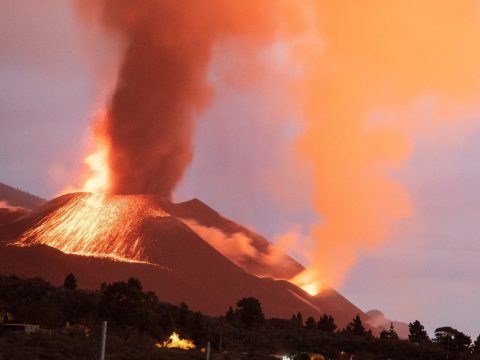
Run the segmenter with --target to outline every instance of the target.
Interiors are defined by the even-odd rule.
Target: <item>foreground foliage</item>
[[[480,359],[480,338],[472,344],[469,337],[457,330],[450,327],[437,328],[435,339],[431,340],[418,320],[411,323],[409,340],[399,340],[393,326],[376,337],[362,323],[360,317],[355,317],[345,329],[338,330],[333,317],[327,314],[317,320],[310,317],[304,321],[302,314],[297,313],[290,319],[265,319],[260,302],[253,298],[243,298],[227,311],[225,317],[212,318],[191,310],[183,303],[177,306],[159,301],[155,293],[143,291],[141,283],[136,279],[101,285],[98,291],[79,290],[73,274],[68,274],[63,287],[56,287],[38,278],[25,280],[12,276],[0,276],[0,318],[6,322],[39,324],[43,330],[40,334],[8,333],[0,334],[0,360],[13,359],[89,359],[98,357],[100,342],[100,324],[104,319],[108,321],[107,359],[203,359],[206,355],[200,351],[187,351],[157,348],[155,344],[164,341],[174,331],[193,341],[198,349],[204,348],[207,342],[211,343],[214,359],[269,359],[271,354],[296,354],[297,359],[308,358],[310,353],[320,354],[330,359],[348,359],[352,354],[354,359],[473,359]]]

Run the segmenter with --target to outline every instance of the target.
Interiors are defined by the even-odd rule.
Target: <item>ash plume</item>
[[[430,0],[415,4],[391,3],[376,0],[371,3],[271,0],[228,1],[224,0],[77,0],[84,15],[99,20],[104,29],[123,40],[123,53],[115,89],[100,131],[107,148],[91,160],[98,160],[100,170],[104,153],[108,161],[110,181],[99,181],[108,184],[108,191],[117,194],[153,193],[169,197],[193,157],[192,138],[195,117],[211,102],[213,93],[207,80],[207,73],[216,46],[225,42],[242,50],[228,71],[245,71],[240,83],[252,81],[264,74],[245,65],[250,56],[278,39],[286,47],[279,55],[287,57],[286,78],[275,75],[279,85],[291,90],[284,101],[296,109],[302,131],[294,143],[301,162],[308,162],[312,180],[312,208],[319,218],[311,227],[310,237],[315,241],[308,253],[309,267],[292,281],[317,294],[324,282],[338,287],[361,254],[378,247],[389,238],[396,223],[414,214],[414,204],[400,175],[414,151],[417,134],[434,134],[433,130],[446,126],[457,129],[468,128],[467,121],[459,121],[466,108],[473,108],[478,115],[478,67],[480,56],[478,15],[473,1],[463,3],[453,14],[449,2]],[[425,103],[430,109],[424,117],[415,110],[415,103]],[[265,103],[272,99],[272,92],[265,88]],[[297,189],[293,187],[282,191],[295,194]],[[227,129],[221,128],[219,133],[211,136],[223,136]]]
[[[112,175],[109,192],[117,194],[153,193],[169,198],[193,157],[192,138],[194,127],[194,120],[210,101],[212,92],[207,80],[207,70],[214,44],[223,39],[253,35],[247,47],[255,47],[264,40],[273,37],[275,11],[278,7],[275,1],[247,1],[242,3],[242,11],[232,2],[223,1],[131,0],[92,0],[77,2],[82,15],[101,21],[104,29],[120,37],[124,43],[124,51],[118,75],[118,79],[111,101],[108,105],[106,121],[102,126],[110,146],[108,164]]]

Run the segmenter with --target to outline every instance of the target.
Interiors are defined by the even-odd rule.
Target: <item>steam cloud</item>
[[[26,211],[26,209],[22,207],[14,206],[10,205],[8,201],[4,200],[0,200],[0,209],[4,209],[7,211],[11,212],[20,211],[18,210]]]
[[[286,254],[287,252],[297,240],[299,235],[295,229],[284,234],[277,236],[277,241],[269,247],[267,251],[261,252],[253,245],[253,241],[249,236],[242,232],[237,232],[232,234],[228,234],[218,228],[201,225],[196,220],[183,218],[182,221],[193,231],[218,251],[228,258],[238,266],[245,269],[248,273],[248,268],[244,267],[243,260],[253,259],[259,263],[268,264],[272,269],[287,268],[290,260]],[[257,270],[254,275],[280,278],[270,271],[264,272]]]
[[[297,282],[306,284],[323,279],[333,286],[340,285],[360,253],[371,250],[389,238],[392,226],[396,221],[412,215],[413,209],[411,199],[399,176],[414,148],[414,141],[417,136],[433,136],[437,144],[453,133],[449,130],[446,137],[439,129],[449,127],[458,131],[465,127],[465,112],[477,101],[480,85],[480,36],[478,3],[465,0],[453,14],[448,1],[394,2],[379,1],[366,2],[315,2],[311,12],[317,15],[317,23],[321,25],[315,35],[324,37],[325,41],[318,54],[304,48],[299,54],[305,74],[299,85],[299,100],[303,107],[305,130],[299,141],[303,154],[314,164],[314,207],[324,222],[313,226],[312,235],[316,242],[316,249],[309,254],[311,264],[307,271],[297,277]],[[421,112],[414,110],[419,102],[430,110]]]
[[[266,39],[273,37],[274,19],[278,6],[274,0],[260,1],[243,1],[240,8],[237,2],[202,0],[198,1],[158,0],[80,0],[79,7],[84,15],[98,19],[107,30],[121,36],[125,48],[118,75],[118,79],[108,111],[105,123],[101,125],[109,144],[109,165],[112,176],[110,192],[120,194],[152,193],[169,197],[192,159],[192,135],[194,128],[194,119],[209,102],[211,97],[211,90],[207,81],[207,69],[214,45],[222,40],[251,36],[248,42],[241,42],[248,48],[254,48]]]

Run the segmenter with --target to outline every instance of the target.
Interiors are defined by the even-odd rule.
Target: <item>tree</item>
[[[247,298],[243,298],[237,302],[237,306],[236,313],[241,322],[249,328],[256,326],[262,323],[265,319],[265,317],[262,309],[259,300],[253,297],[249,297]]]
[[[440,327],[435,330],[435,342],[445,348],[448,352],[461,353],[470,351],[471,342],[471,338],[463,333],[453,328],[446,326],[448,327]]]
[[[72,290],[76,290],[77,288],[77,280],[73,273],[69,273],[65,278],[63,286],[66,289]]]
[[[301,327],[302,325],[303,327],[303,314],[302,316],[301,312],[298,312],[296,316],[296,324]]]
[[[158,317],[155,311],[158,305],[158,300],[154,293],[150,292],[143,292],[141,282],[137,279],[131,278],[126,282],[123,281],[110,284],[102,284],[101,288],[100,311],[100,316],[116,325],[123,330],[126,341],[133,332],[135,328],[141,332],[150,332],[155,331],[158,323]]]
[[[430,342],[430,340],[426,331],[421,323],[417,320],[413,321],[415,322],[409,323],[408,328],[409,326],[409,333],[408,337],[410,342],[417,344],[422,344]]]
[[[91,321],[95,318],[97,310],[98,294],[83,290],[71,290],[63,288],[63,290],[54,292],[52,300],[57,308],[61,310],[62,315],[61,317],[62,323],[68,322],[71,324],[76,324],[80,323],[85,324]]]
[[[305,323],[306,328],[311,329],[315,329],[317,324],[316,323],[315,319],[314,318],[310,316],[311,317],[308,317]]]
[[[235,313],[232,307],[230,306],[225,316],[227,321],[229,322],[233,322],[235,319]]]
[[[192,314],[190,314],[190,326],[189,326],[192,338],[198,342],[200,342],[206,339],[204,339],[205,333],[205,320],[203,314],[200,312],[195,312]]]
[[[177,325],[182,328],[186,327],[187,323],[187,318],[190,312],[187,304],[183,302],[181,302],[179,308],[179,313],[178,318]]]
[[[473,353],[478,354],[480,354],[480,336],[479,334],[475,342],[474,343],[473,349]]]
[[[303,326],[303,316],[299,311],[297,314],[293,314],[291,320],[294,325],[299,326]]]
[[[333,333],[337,328],[336,323],[335,325],[334,318],[330,315],[325,314],[320,317],[320,318],[318,322],[317,327],[320,331],[329,333]]]
[[[454,335],[454,340],[455,348],[457,352],[469,352],[471,349],[471,344],[472,342],[470,337],[463,333],[459,331],[456,331]]]
[[[353,334],[357,336],[362,336],[366,334],[367,333],[365,328],[360,318],[359,314],[357,314],[347,326],[346,331]]]
[[[381,334],[380,332],[380,337],[381,339],[390,340],[399,340],[399,339],[398,335],[394,329],[393,323],[391,323],[389,330],[382,330]]]

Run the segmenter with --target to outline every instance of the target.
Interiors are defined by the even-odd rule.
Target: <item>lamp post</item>
[[[103,321],[102,324],[101,343],[101,349],[100,356],[100,360],[104,360],[105,358],[106,339],[107,331],[107,321]]]

